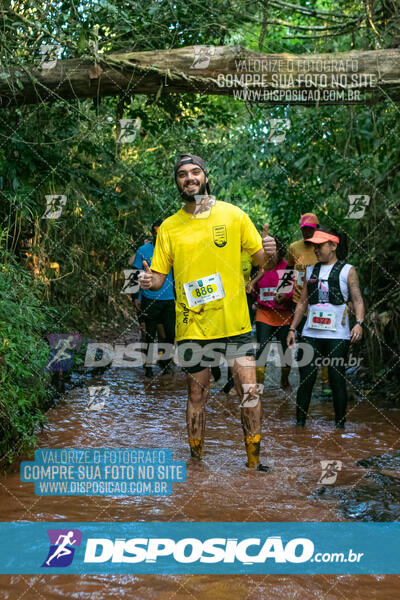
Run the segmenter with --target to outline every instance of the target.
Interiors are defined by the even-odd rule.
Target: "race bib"
[[[188,304],[190,308],[205,304],[225,297],[225,292],[222,284],[222,280],[219,273],[215,273],[215,274],[184,284],[184,288]]]
[[[310,307],[309,311],[308,326],[309,328],[321,330],[327,330],[336,331],[336,314],[331,310],[326,310],[322,308],[316,308]]]
[[[264,302],[269,302],[274,300],[276,292],[276,287],[267,287],[263,288],[260,288],[260,300]]]

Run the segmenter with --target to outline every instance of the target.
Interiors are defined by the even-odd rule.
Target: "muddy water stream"
[[[264,440],[261,460],[271,468],[268,473],[249,472],[244,466],[245,458],[237,400],[218,391],[222,384],[212,385],[207,411],[205,456],[202,465],[188,460],[185,420],[186,393],[184,375],[179,371],[171,378],[156,378],[146,389],[141,369],[110,368],[100,377],[90,379],[87,385],[108,385],[111,393],[102,411],[87,411],[88,387],[75,388],[67,392],[48,413],[49,422],[38,437],[38,448],[173,448],[175,460],[187,460],[187,482],[173,485],[173,495],[165,497],[35,497],[33,484],[20,482],[18,462],[9,474],[0,478],[0,521],[57,521],[108,521],[313,521],[398,520],[400,501],[396,473],[387,469],[381,476],[381,494],[373,478],[377,468],[357,465],[358,461],[398,451],[400,444],[400,409],[390,405],[376,407],[368,401],[350,403],[346,430],[341,432],[333,430],[333,410],[331,402],[315,398],[312,403],[312,417],[303,431],[294,427],[294,399],[279,390],[279,370],[271,366],[268,370],[263,398],[264,414]],[[327,599],[347,600],[379,598],[390,600],[400,598],[400,576],[345,575],[291,576],[267,575],[207,576],[47,575],[0,576],[0,600],[70,600],[155,599],[166,600]],[[324,486],[318,483],[321,473],[320,460],[342,460],[342,468],[334,485]],[[297,385],[298,376],[295,370],[290,374],[293,387]]]

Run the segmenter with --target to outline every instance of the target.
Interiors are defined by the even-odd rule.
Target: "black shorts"
[[[173,343],[175,336],[175,300],[156,300],[142,296],[141,307],[139,323],[145,323],[146,327],[146,331],[149,335],[151,339],[148,339],[147,342],[155,341],[157,325],[161,323],[164,327],[168,344],[169,343]]]
[[[254,356],[254,341],[253,343],[251,332],[241,334],[227,337],[208,340],[201,340],[191,339],[181,340],[177,342],[178,350],[178,358],[179,364],[185,373],[193,374],[201,371],[206,368],[219,366],[223,356],[228,360],[239,358],[245,356]]]
[[[136,315],[137,315],[138,323],[141,324],[145,323],[146,316],[145,315],[142,310],[137,310]],[[131,294],[131,298],[133,303],[138,299],[138,295],[137,293],[135,294]]]

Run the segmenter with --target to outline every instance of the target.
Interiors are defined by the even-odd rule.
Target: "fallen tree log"
[[[16,67],[0,74],[0,108],[19,105],[107,96],[141,94],[184,94],[231,95],[249,102],[262,102],[272,104],[293,104],[310,105],[374,103],[389,97],[397,101],[400,97],[400,49],[387,49],[372,51],[354,51],[343,53],[294,55],[289,53],[279,54],[266,54],[254,52],[239,46],[192,46],[170,50],[101,54],[96,57],[96,62],[91,58],[58,60],[36,67]]]

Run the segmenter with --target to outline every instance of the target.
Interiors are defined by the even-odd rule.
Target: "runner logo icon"
[[[52,529],[47,531],[48,537],[49,535],[50,546],[48,554],[44,562],[41,566],[44,567],[66,567],[71,564],[75,553],[75,548],[80,546],[82,539],[82,532],[77,529]]]
[[[331,485],[335,483],[339,472],[342,468],[342,461],[338,460],[322,460],[320,461],[322,472],[318,484]]]

